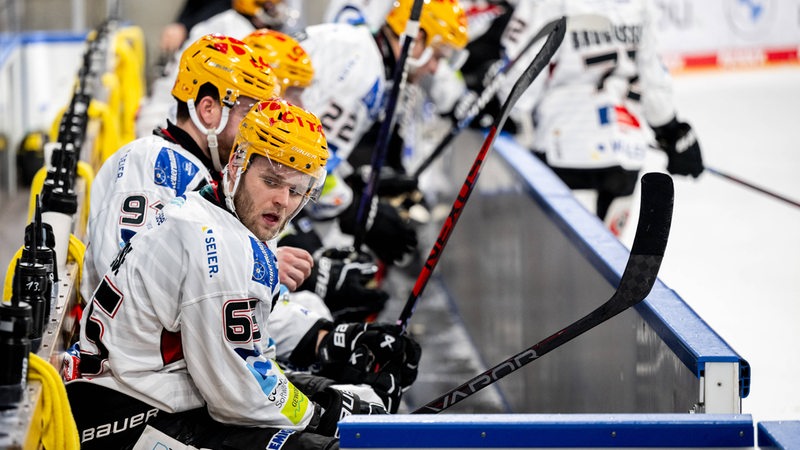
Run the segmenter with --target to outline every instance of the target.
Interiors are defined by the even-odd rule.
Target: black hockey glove
[[[703,172],[704,168],[700,148],[694,132],[692,128],[688,123],[680,122],[674,117],[670,122],[665,125],[658,127],[652,127],[659,147],[667,153],[668,161],[667,169],[670,174],[681,175],[690,175],[696,178]]]
[[[371,256],[363,253],[357,252],[352,248],[328,248],[314,255],[315,265],[311,275],[300,288],[313,291],[323,299],[336,320],[351,321],[359,321],[381,311],[389,297],[388,293],[380,289],[367,287],[368,283],[373,280],[378,268]]]
[[[395,208],[385,201],[378,201],[378,197],[374,197],[369,211],[364,239],[365,244],[371,249],[380,260],[387,264],[391,264],[401,261],[405,255],[412,253],[416,250],[417,242],[417,235],[415,230],[403,219]],[[353,203],[339,216],[340,229],[345,233],[355,235],[357,228],[356,217],[361,195],[355,195]]]
[[[416,378],[421,351],[420,346],[410,337],[401,333],[400,326],[387,324],[342,323],[337,325],[321,341],[318,352],[321,368],[319,374],[344,383],[358,384],[363,383],[369,384],[381,398],[391,413],[397,412],[403,391],[413,383]]]
[[[380,405],[361,400],[358,395],[345,391],[340,391],[330,387],[313,395],[310,399],[320,406],[319,417],[315,417],[312,422],[317,424],[309,431],[327,436],[338,437],[339,432],[338,427],[338,422],[345,417],[356,414],[364,414],[368,415],[379,414],[386,414],[386,410]]]

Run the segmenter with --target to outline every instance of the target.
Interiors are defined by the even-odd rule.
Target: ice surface
[[[711,327],[752,365],[751,393],[743,402],[743,413],[752,414],[755,421],[800,419],[800,257],[800,209],[706,171],[697,179],[675,177],[676,196],[671,236],[659,277],[680,295]],[[784,66],[743,71],[687,73],[675,77],[675,90],[679,117],[691,123],[698,135],[706,165],[800,202],[800,66]],[[649,157],[646,169],[662,171],[666,164],[665,155],[654,151]],[[634,227],[629,227],[622,238],[630,246]]]

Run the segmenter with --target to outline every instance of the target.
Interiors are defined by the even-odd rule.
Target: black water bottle
[[[46,325],[46,310],[48,303],[47,298],[50,294],[50,285],[46,268],[41,264],[35,261],[24,261],[21,257],[17,262],[14,275],[12,299],[17,299],[21,303],[25,303],[29,306],[31,313],[31,325],[28,337],[30,341],[30,351],[36,352],[39,350]]]
[[[36,196],[34,221],[26,226],[22,257],[22,261],[34,261],[44,266],[46,277],[44,281],[47,285],[43,288],[45,301],[44,310],[44,323],[46,324],[51,315],[54,304],[57,298],[58,288],[58,274],[56,257],[54,248],[55,242],[52,225],[42,222],[39,196]]]
[[[0,307],[0,411],[16,407],[21,400],[27,383],[28,359],[31,350],[29,336],[31,332],[32,319],[31,308],[27,303],[16,301],[9,303],[1,302]]]

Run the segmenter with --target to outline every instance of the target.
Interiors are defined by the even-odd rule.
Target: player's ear
[[[215,127],[219,122],[219,118],[221,114],[221,109],[222,107],[218,100],[215,99],[211,96],[205,96],[201,97],[196,105],[196,110],[199,117],[205,126],[210,127]]]

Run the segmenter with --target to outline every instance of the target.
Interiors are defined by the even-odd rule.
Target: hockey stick
[[[377,139],[376,145],[371,156],[371,172],[367,183],[362,193],[356,215],[356,225],[354,237],[354,248],[359,251],[365,238],[369,212],[377,186],[379,175],[385,159],[392,130],[397,102],[401,88],[404,83],[407,69],[406,64],[411,45],[416,38],[420,30],[419,22],[424,0],[414,0],[406,26],[400,38],[401,42],[401,50],[393,74],[393,84],[387,102],[383,120]]]
[[[522,94],[549,62],[563,40],[566,32],[566,18],[562,17],[554,26],[542,48],[514,85],[508,97],[502,106],[500,114],[496,117],[484,142],[458,194],[411,292],[397,322],[404,331],[408,321],[415,309],[422,291],[424,290],[463,209],[478,179],[483,162],[492,146],[494,139],[506,120],[512,107]]]
[[[765,189],[743,180],[735,176],[726,173],[714,168],[706,166],[705,169],[710,172],[716,175],[728,180],[750,188],[767,195],[797,207],[800,207],[800,202],[788,198],[781,195]]]
[[[536,42],[549,35],[559,22],[558,18],[548,23],[539,30],[532,39],[530,39],[515,58],[508,61],[500,67],[492,77],[492,81],[483,90],[478,98],[474,100],[463,117],[456,117],[454,125],[450,129],[449,133],[440,141],[434,149],[426,158],[415,170],[413,176],[415,179],[419,179],[421,173],[425,171],[435,159],[439,157],[458,134],[472,122],[479,113],[489,102],[493,98],[504,81],[508,73]]]
[[[642,176],[640,216],[629,258],[620,280],[619,286],[609,300],[587,315],[534,345],[513,356],[412,412],[412,414],[429,413],[438,413],[461,401],[538,358],[599,325],[643,300],[650,292],[656,280],[668,239],[672,216],[673,196],[673,187],[672,180],[668,175],[660,173],[649,173]]]

